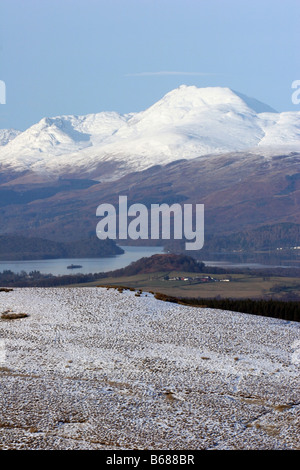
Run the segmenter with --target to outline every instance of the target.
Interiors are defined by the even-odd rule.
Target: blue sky
[[[201,86],[226,86],[267,103],[278,111],[300,110],[300,106],[292,103],[292,81],[300,79],[299,49],[300,0],[9,0],[0,0],[0,79],[6,83],[6,104],[0,104],[0,128],[15,128],[23,130],[46,116],[54,116],[64,114],[86,114],[104,111],[135,112],[145,109],[161,98],[166,93],[182,84]]]

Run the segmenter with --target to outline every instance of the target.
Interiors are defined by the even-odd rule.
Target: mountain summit
[[[104,112],[82,116],[67,115],[44,119],[23,132],[1,130],[0,135],[0,165],[1,173],[28,172],[48,177],[72,175],[103,180],[114,179],[130,172],[142,170],[157,164],[166,164],[182,158],[187,159],[229,152],[249,151],[255,154],[262,153],[267,156],[299,149],[300,121],[300,112],[288,112],[278,113],[267,105],[228,88],[216,87],[199,88],[183,85],[166,94],[163,98],[142,112],[123,115],[113,112]]]

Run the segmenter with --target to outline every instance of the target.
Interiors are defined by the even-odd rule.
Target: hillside
[[[144,257],[137,261],[132,263],[127,267],[115,270],[106,274],[114,277],[125,276],[131,276],[135,274],[174,271],[183,271],[193,273],[198,273],[203,272],[203,268],[205,267],[204,263],[197,261],[193,258],[185,255],[167,254],[156,254],[149,257]]]
[[[49,197],[42,199],[39,194],[40,184],[26,185],[22,191],[28,190],[31,197],[36,187],[37,198],[27,203],[11,204],[0,207],[1,233],[27,233],[31,236],[66,242],[72,240],[84,239],[95,233],[98,220],[96,210],[100,203],[109,203],[118,206],[118,195],[128,195],[128,204],[141,203],[150,208],[152,203],[205,204],[205,240],[217,236],[228,236],[233,233],[250,232],[261,227],[285,224],[287,228],[292,224],[300,224],[300,169],[300,154],[286,155],[270,157],[266,162],[264,155],[254,157],[246,153],[232,153],[212,156],[205,162],[200,158],[178,161],[171,164],[156,166],[142,172],[131,173],[116,181],[94,184],[80,189],[70,186],[59,193],[56,185]],[[14,192],[14,197],[22,200],[21,187],[9,185]],[[271,240],[272,246],[281,244],[280,231],[271,229],[279,238]],[[8,190],[7,186],[1,185],[0,190]],[[47,187],[52,186],[47,181]],[[25,197],[29,197],[25,191]]]
[[[196,308],[157,300],[149,294],[137,297],[134,292],[100,288],[75,288],[45,289],[31,288],[0,292],[0,313],[9,310],[16,314],[25,313],[27,317],[16,319],[0,319],[1,346],[0,388],[0,449],[45,450],[83,450],[148,449],[155,454],[166,449],[180,454],[180,449],[197,450],[296,450],[299,446],[299,323],[209,308]]]
[[[124,250],[117,246],[113,240],[99,240],[96,236],[92,238],[67,243],[57,242],[45,239],[37,238],[27,238],[22,236],[10,234],[12,235],[0,235],[0,261],[17,260],[34,260],[45,259],[68,258],[77,258],[104,257],[124,253]]]
[[[267,225],[251,230],[240,231],[229,235],[207,234],[205,241],[205,247],[201,250],[202,256],[206,253],[217,253],[250,252],[259,251],[263,252],[275,251],[275,252],[296,250],[300,245],[300,224],[288,223],[280,223],[282,224]],[[165,243],[165,247],[171,251],[177,252],[184,251],[184,241],[180,240],[173,240]]]

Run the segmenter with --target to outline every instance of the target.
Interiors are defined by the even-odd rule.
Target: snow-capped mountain
[[[18,135],[22,132],[14,129],[0,129],[0,146],[4,146],[5,145],[12,140]]]
[[[104,112],[82,116],[60,116],[52,118],[45,118],[22,133],[8,135],[8,131],[0,131],[0,167],[2,172],[6,170],[22,172],[28,171],[43,175],[59,175],[74,174],[101,180],[116,178],[131,171],[142,170],[157,164],[165,164],[182,158],[187,159],[214,154],[221,154],[227,152],[249,150],[254,153],[262,153],[267,156],[286,151],[299,150],[300,136],[300,112],[286,112],[278,113],[257,100],[245,96],[228,88],[215,87],[201,88],[183,85],[168,93],[159,101],[144,111],[123,115],[113,112]]]

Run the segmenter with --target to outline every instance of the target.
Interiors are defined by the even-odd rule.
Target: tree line
[[[285,301],[269,299],[268,300],[262,299],[258,299],[256,300],[247,298],[245,299],[234,299],[226,298],[222,299],[214,298],[206,299],[208,298],[195,298],[173,297],[165,294],[157,293],[156,292],[155,297],[160,300],[196,307],[218,309],[244,313],[281,319],[288,321],[293,321],[300,322],[300,301]]]

